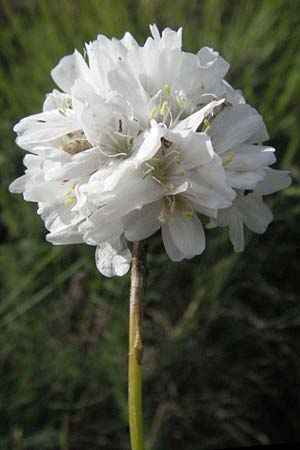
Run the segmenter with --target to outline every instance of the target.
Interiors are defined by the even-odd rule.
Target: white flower
[[[273,218],[271,211],[263,201],[263,196],[284,189],[290,185],[290,177],[287,171],[280,171],[268,168],[262,181],[258,183],[256,187],[251,193],[243,191],[237,191],[237,195],[231,207],[219,211],[216,219],[211,220],[208,226],[213,227],[217,225],[224,227],[229,226],[229,236],[235,251],[240,252],[244,250],[245,243],[244,234],[244,225],[253,232],[260,234],[264,233]]]
[[[179,261],[202,253],[205,248],[205,235],[201,221],[205,215],[210,221],[208,226],[229,226],[229,233],[236,252],[244,248],[243,225],[261,234],[272,219],[272,215],[262,200],[262,196],[284,188],[290,183],[289,174],[268,168],[275,162],[274,149],[261,144],[269,138],[263,120],[255,110],[246,104],[241,92],[234,89],[223,79],[230,66],[218,53],[205,46],[196,54],[182,52],[182,30],[174,31],[166,28],[161,34],[154,24],[150,28],[152,34],[141,47],[128,32],[121,40],[100,35],[97,40],[86,44],[87,60],[77,51],[63,58],[50,74],[59,88],[46,96],[42,112],[23,119],[15,126],[17,144],[29,153],[24,158],[25,174],[9,185],[12,192],[22,192],[25,200],[38,202],[38,210],[49,232],[46,239],[53,244],[85,243],[96,246],[96,266],[106,276],[123,275],[129,270],[131,255],[126,242],[145,239],[160,230],[166,251],[172,260]]]

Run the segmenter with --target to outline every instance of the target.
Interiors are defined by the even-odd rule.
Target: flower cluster
[[[14,128],[17,133],[17,144],[28,152],[24,158],[26,173],[10,185],[11,192],[22,192],[26,201],[38,202],[38,210],[49,232],[46,239],[53,244],[85,243],[96,246],[96,263],[100,272],[106,276],[123,275],[128,271],[131,255],[126,242],[145,239],[160,229],[167,254],[174,262],[203,253],[205,246],[204,222],[207,229],[217,226],[228,226],[230,239],[236,252],[244,249],[244,225],[256,233],[264,233],[273,216],[261,197],[284,188],[290,184],[289,173],[268,168],[275,162],[274,148],[261,144],[269,138],[263,119],[256,110],[246,104],[241,92],[234,89],[223,79],[230,66],[218,53],[205,46],[196,54],[181,51],[182,31],[165,30],[160,34],[155,24],[150,28],[152,34],[141,47],[128,32],[121,40],[107,38],[102,35],[85,46],[84,57],[77,51],[63,58],[50,74],[59,88],[46,96],[42,112],[22,119]]]

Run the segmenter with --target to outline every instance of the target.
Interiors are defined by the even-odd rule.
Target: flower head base
[[[38,210],[49,232],[47,239],[54,244],[85,243],[96,246],[96,265],[105,276],[124,275],[129,269],[131,256],[126,242],[145,239],[160,229],[166,251],[172,260],[179,261],[202,253],[205,247],[205,233],[198,214],[206,219],[206,228],[228,226],[230,238],[236,252],[244,249],[244,225],[256,233],[263,233],[272,219],[272,214],[263,201],[263,196],[287,187],[290,183],[289,173],[269,168],[275,161],[274,148],[262,144],[269,138],[263,120],[256,110],[247,105],[241,93],[233,89],[224,79],[230,65],[217,53],[205,46],[196,54],[186,53],[181,50],[181,31],[166,29],[160,34],[156,26],[151,25],[151,35],[141,47],[128,32],[119,40],[98,36],[97,40],[86,44],[87,63],[77,51],[71,55],[64,57],[52,71],[52,76],[61,91],[55,90],[46,97],[42,112],[21,120],[14,128],[17,134],[17,144],[28,152],[24,159],[25,174],[10,185],[11,192],[22,192],[25,200],[38,202]]]

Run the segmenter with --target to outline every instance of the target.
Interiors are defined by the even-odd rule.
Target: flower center
[[[163,89],[159,89],[157,93],[152,97],[147,107],[149,119],[155,119],[157,122],[166,124],[168,127],[172,127],[181,119],[185,117],[192,112],[192,106],[182,91],[177,91],[177,90],[173,92],[168,84],[166,84]]]
[[[180,184],[182,184],[183,178],[186,174],[184,170],[180,170],[181,159],[180,154],[177,150],[171,148],[172,143],[162,138],[162,145],[160,149],[155,157],[149,159],[145,164],[145,169],[143,173],[143,178],[150,176],[157,182],[162,185],[166,193],[170,193]]]
[[[159,221],[163,222],[167,221],[171,223],[174,221],[174,215],[177,210],[183,217],[188,220],[193,216],[194,212],[190,206],[182,196],[179,194],[177,195],[168,195],[164,197],[163,203],[163,207],[160,214]]]
[[[138,134],[138,123],[133,120],[129,120],[126,116],[122,115],[116,114],[110,121],[103,126],[101,133],[97,141],[97,145],[99,146],[99,150],[106,156],[110,158],[113,157],[127,157],[130,155],[132,148],[134,139]]]

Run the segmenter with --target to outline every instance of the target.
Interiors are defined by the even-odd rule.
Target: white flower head
[[[86,44],[86,59],[77,51],[62,58],[51,74],[59,89],[47,94],[42,112],[22,119],[14,128],[17,144],[28,152],[24,158],[25,174],[9,185],[11,192],[23,193],[24,200],[38,202],[38,211],[48,231],[47,240],[55,245],[81,243],[96,246],[96,266],[104,276],[123,275],[129,270],[131,255],[126,243],[147,238],[160,230],[167,254],[174,262],[201,254],[205,248],[205,234],[201,220],[206,217],[207,226],[228,226],[230,238],[236,252],[244,248],[244,225],[256,233],[263,233],[272,219],[272,214],[262,200],[263,196],[287,187],[291,182],[288,173],[269,168],[275,161],[274,148],[262,144],[269,138],[262,117],[246,103],[240,91],[234,90],[224,79],[230,65],[214,50],[204,46],[195,54],[182,51],[182,30],[174,31],[166,27],[161,35],[156,25],[150,25],[151,35],[141,47],[128,32],[120,40],[99,35],[95,41]]]

